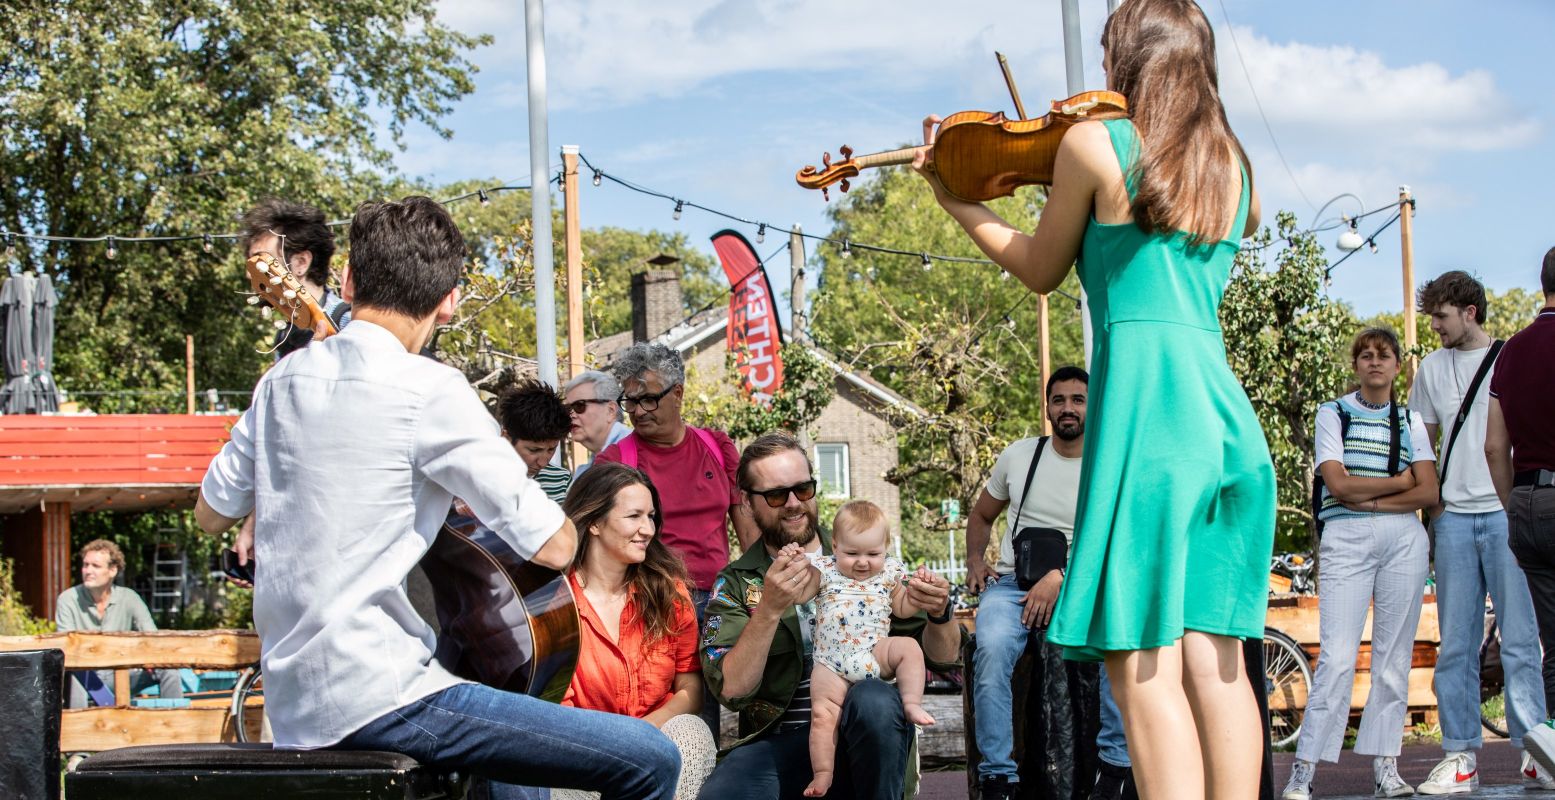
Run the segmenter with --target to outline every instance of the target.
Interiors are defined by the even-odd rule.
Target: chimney
[[[659,337],[681,321],[683,313],[683,305],[678,274],[671,270],[652,270],[632,275],[631,292],[633,343],[639,343],[649,341]]]

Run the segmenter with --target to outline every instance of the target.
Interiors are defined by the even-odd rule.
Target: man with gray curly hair
[[[571,416],[570,439],[581,444],[590,453],[589,462],[577,465],[572,477],[575,482],[588,468],[601,451],[628,435],[632,430],[623,423],[619,400],[622,391],[619,381],[609,373],[597,370],[589,370],[578,374],[563,386],[564,402]]]

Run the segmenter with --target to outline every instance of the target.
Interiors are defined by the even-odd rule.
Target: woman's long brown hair
[[[1213,30],[1199,7],[1191,0],[1126,0],[1109,18],[1103,30],[1102,45],[1107,58],[1109,87],[1125,96],[1143,148],[1135,168],[1137,191],[1131,211],[1138,227],[1148,232],[1185,231],[1195,245],[1221,241],[1232,223],[1226,219],[1223,186],[1238,177],[1232,151],[1246,168],[1250,193],[1253,175],[1243,148],[1229,126],[1219,94]],[[1242,231],[1230,231],[1230,238],[1239,239]]]
[[[591,466],[571,487],[562,508],[576,528],[579,542],[572,568],[577,571],[587,563],[594,538],[589,532],[594,526],[604,524],[622,490],[633,485],[646,486],[652,498],[655,534],[648,544],[645,561],[627,566],[625,580],[634,595],[636,609],[645,626],[645,641],[652,642],[672,634],[676,605],[685,601],[677,589],[677,583],[689,585],[689,578],[681,558],[664,544],[658,535],[663,516],[659,494],[647,476],[638,470],[619,463],[604,463]]]

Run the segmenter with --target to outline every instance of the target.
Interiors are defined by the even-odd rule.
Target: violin
[[[818,189],[829,199],[828,188],[835,183],[843,193],[849,190],[849,180],[865,169],[911,163],[919,151],[933,151],[930,166],[950,194],[964,201],[982,202],[1014,194],[1016,188],[1027,185],[1051,185],[1056,155],[1062,138],[1072,126],[1082,121],[1120,118],[1128,115],[1126,100],[1121,94],[1108,91],[1088,91],[1061,101],[1053,101],[1050,112],[1037,119],[1010,120],[1001,112],[965,111],[951,115],[940,122],[932,145],[921,145],[854,157],[852,149],[844,144],[839,150],[842,160],[833,163],[830,153],[823,154],[821,170],[807,165],[796,174],[796,180],[803,188]]]

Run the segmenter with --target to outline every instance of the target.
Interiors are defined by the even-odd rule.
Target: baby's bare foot
[[[907,720],[914,724],[922,726],[932,726],[936,724],[934,718],[929,714],[925,710],[920,704],[914,703],[904,703],[904,709]]]
[[[833,772],[815,772],[812,780],[802,794],[806,797],[822,797],[826,795],[832,783],[833,777]]]

